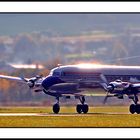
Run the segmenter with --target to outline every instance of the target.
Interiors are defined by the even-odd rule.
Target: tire
[[[83,104],[85,105],[82,105],[82,112],[85,114],[88,112],[89,108],[87,104]]]
[[[77,113],[81,114],[82,112],[82,105],[80,104],[79,103],[76,107],[76,109]]]
[[[60,110],[60,108],[59,104],[54,104],[53,107],[53,112],[56,114],[58,114]]]
[[[134,107],[136,108],[136,113],[139,114],[140,114],[140,104],[138,104]]]
[[[129,110],[131,114],[134,114],[136,111],[136,105],[132,104],[131,103]]]

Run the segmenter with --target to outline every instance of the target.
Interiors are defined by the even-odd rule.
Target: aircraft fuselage
[[[122,81],[131,82],[136,82],[140,81],[140,66],[123,66],[105,65],[81,65],[66,65],[68,66],[63,66],[57,67],[51,70],[50,75],[44,80],[43,87],[44,85],[47,89],[48,88],[54,84],[63,83],[77,83],[83,88],[92,88],[99,87],[101,86],[97,83],[103,82],[102,81],[100,77],[100,74],[102,74],[106,76],[108,83],[117,79],[121,79]]]

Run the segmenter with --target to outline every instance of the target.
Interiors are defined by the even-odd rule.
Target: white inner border
[[[140,10],[140,2],[0,2],[0,12],[139,12]]]
[[[0,12],[140,12],[140,2],[0,2]],[[22,129],[23,128],[4,128],[6,129],[0,128],[0,138],[139,138],[140,131],[139,128],[132,128],[128,129],[120,128],[122,129],[114,128],[109,129],[107,128],[60,128],[62,129],[56,128],[45,128],[43,129],[39,128],[35,129],[31,128],[30,129],[26,128]]]
[[[126,129],[122,128],[8,128],[2,129],[1,127],[0,132],[1,132],[0,137],[3,138],[139,138],[139,128],[128,128],[130,129],[124,128]]]

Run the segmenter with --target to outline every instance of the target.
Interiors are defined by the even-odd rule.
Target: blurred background
[[[0,74],[4,74],[8,75],[30,77],[40,74],[47,76],[50,70],[55,67],[59,64],[67,65],[68,64],[87,63],[104,64],[127,65],[140,65],[140,14],[120,14],[116,13],[112,14],[107,13],[103,14],[87,13],[76,14],[68,13],[51,14],[47,13],[35,14],[37,13],[31,14],[29,13],[25,14],[21,13],[13,14],[4,14],[0,13]],[[0,79],[0,105],[29,106],[45,106],[53,104],[55,100],[51,97],[48,96],[43,93],[35,93],[30,90],[27,85],[22,84]],[[94,105],[98,105],[102,104],[103,97],[87,97],[89,104]],[[107,104],[128,104],[128,100],[125,102],[115,99],[111,99]],[[70,105],[72,104],[76,104],[75,100],[71,100],[66,103],[67,99],[62,99],[64,104]]]

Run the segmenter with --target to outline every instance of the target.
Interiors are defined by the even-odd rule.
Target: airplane
[[[78,64],[76,65],[60,65],[57,67],[51,70],[49,74],[45,77],[42,76],[38,76],[30,78],[16,77],[12,76],[0,75],[0,78],[10,80],[14,80],[14,81],[26,83],[28,86],[36,92],[43,92],[48,95],[52,96],[56,98],[56,102],[53,106],[53,112],[57,114],[60,110],[60,97],[64,97],[68,99],[72,96],[73,96],[80,101],[80,104],[77,104],[76,109],[77,113],[88,113],[89,108],[87,103],[86,105],[85,100],[85,95],[84,91],[90,89],[101,88],[107,90],[107,95],[105,98],[106,101],[109,96],[113,95],[108,95],[109,94],[114,94],[113,96],[119,98],[119,99],[123,98],[123,95],[128,95],[129,99],[133,100],[135,104],[130,105],[130,111],[132,114],[136,112],[136,111],[136,110],[140,110],[140,106],[139,108],[137,93],[138,95],[138,89],[140,85],[139,80],[140,82],[140,66],[124,66],[106,65],[84,64]],[[116,79],[120,79],[123,81],[116,81]],[[117,90],[118,88],[122,88],[122,90]],[[129,86],[125,90],[124,84],[126,87]],[[131,80],[134,82],[138,82],[136,83],[132,83]],[[116,87],[111,86],[115,84]],[[137,111],[138,113],[140,112],[140,111]],[[112,85],[111,84],[110,82],[112,82]],[[124,81],[126,82],[121,82]]]

